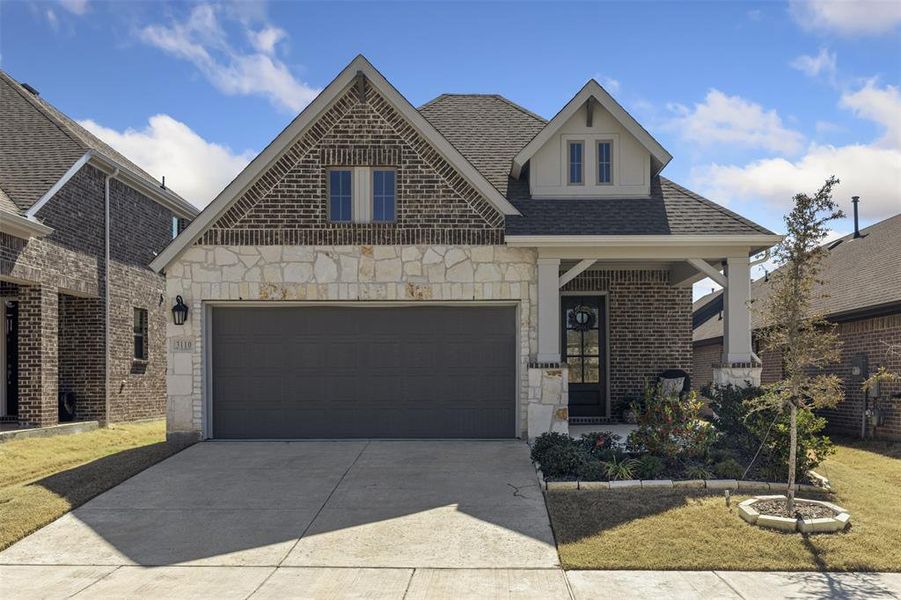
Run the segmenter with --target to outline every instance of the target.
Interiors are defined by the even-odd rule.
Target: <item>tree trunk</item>
[[[796,477],[797,449],[797,408],[792,401],[790,409],[790,441],[787,490],[786,497],[786,508],[790,516],[794,511],[795,481]]]

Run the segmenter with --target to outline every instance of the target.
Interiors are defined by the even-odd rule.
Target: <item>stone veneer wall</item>
[[[170,434],[201,433],[203,421],[202,365],[203,348],[202,329],[204,301],[234,300],[257,301],[373,301],[403,302],[507,300],[519,303],[520,321],[520,431],[525,434],[529,396],[528,360],[537,351],[537,285],[536,256],[533,250],[496,246],[383,246],[354,245],[346,246],[194,246],[167,269],[168,306],[172,306],[176,295],[181,295],[190,308],[188,321],[184,326],[168,325],[169,350],[168,375],[168,430]],[[188,352],[175,351],[174,346],[185,339],[193,344]]]
[[[609,320],[610,391],[612,408],[626,397],[642,393],[646,379],[652,379],[665,369],[676,368],[692,373],[692,291],[690,287],[673,287],[669,281],[669,272],[665,270],[590,270],[581,274],[564,287],[564,291],[607,292]]]

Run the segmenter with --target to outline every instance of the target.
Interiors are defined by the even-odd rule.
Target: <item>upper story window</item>
[[[602,141],[597,143],[597,180],[598,184],[612,184],[612,142],[608,141]]]
[[[571,141],[568,146],[568,183],[571,185],[579,185],[583,183],[584,159],[584,144],[580,141]]]
[[[396,188],[397,173],[394,167],[362,167],[342,168],[338,167],[328,170],[329,221],[334,222],[345,222],[365,223],[374,222],[383,223],[394,222],[396,218],[397,193]]]
[[[372,220],[375,222],[390,222],[396,220],[395,203],[395,170],[374,170],[372,174]]]
[[[179,218],[176,216],[172,216],[172,228],[171,233],[173,239],[178,236],[179,230]]]
[[[335,222],[350,222],[352,218],[352,171],[348,169],[344,170],[337,169],[329,171],[329,220]]]

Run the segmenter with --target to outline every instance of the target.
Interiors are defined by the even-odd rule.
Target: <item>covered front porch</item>
[[[714,367],[717,384],[760,384],[760,366],[751,346],[750,287],[751,256],[770,245],[772,236],[755,240],[723,236],[578,236],[566,241],[557,236],[531,236],[527,239],[507,240],[510,245],[528,244],[538,250],[537,352],[529,365],[529,438],[548,431],[566,432],[618,423],[624,407],[642,395],[645,387],[666,372],[684,376],[684,390],[689,390],[692,365],[692,285],[707,276],[724,287],[724,352]]]

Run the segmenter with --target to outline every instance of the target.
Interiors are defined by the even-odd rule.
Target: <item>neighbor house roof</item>
[[[901,310],[901,225],[901,213],[861,230],[861,237],[856,239],[850,234],[830,243],[828,254],[822,262],[820,277],[824,284],[815,288],[811,310],[835,321],[881,311]],[[693,340],[698,341],[716,339],[723,335],[722,320],[713,315],[694,329]],[[771,280],[761,278],[751,284],[752,300],[759,309],[772,290]],[[694,302],[695,312],[721,297],[722,291],[717,291]],[[752,328],[759,328],[763,323],[763,316],[755,310],[752,314]]]
[[[161,188],[159,181],[35,93],[31,92],[5,72],[0,69],[0,187],[21,214],[32,208],[75,166],[87,155],[120,168],[142,185],[142,189],[186,215],[193,216],[197,211],[192,205],[170,190]]]

